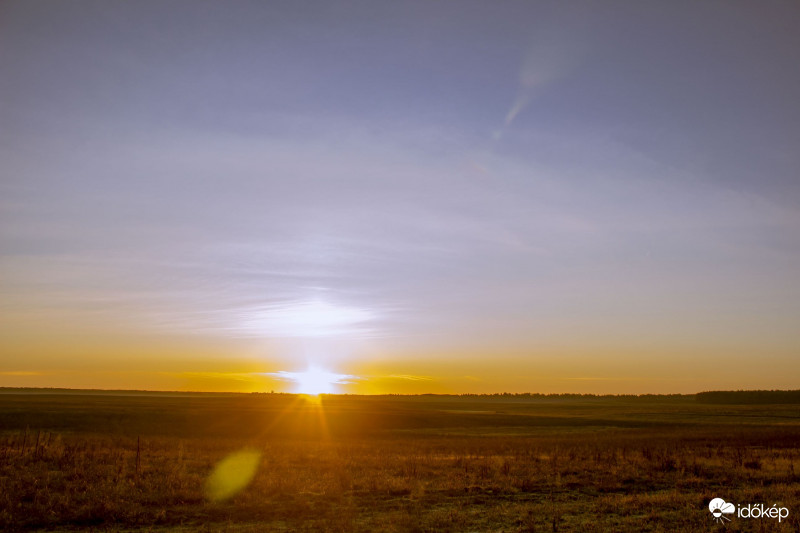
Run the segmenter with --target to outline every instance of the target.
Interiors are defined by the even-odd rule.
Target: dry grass
[[[162,409],[176,398],[30,398],[1,395],[0,416],[5,431],[0,436],[0,528],[7,530],[51,529],[237,531],[720,531],[705,506],[715,496],[742,503],[782,503],[792,511],[787,521],[734,519],[724,531],[796,531],[800,526],[800,458],[798,414],[790,407],[731,407],[713,424],[707,420],[717,412],[688,400],[657,402],[511,402],[504,404],[495,399],[453,399],[427,398],[328,398],[320,411],[291,397],[247,397],[189,398]],[[230,453],[249,446],[263,453],[252,484],[228,501],[212,503],[205,498],[203,486],[215,464]],[[130,433],[125,424],[103,425],[115,417],[129,420]],[[221,412],[227,412],[226,423],[213,424]]]

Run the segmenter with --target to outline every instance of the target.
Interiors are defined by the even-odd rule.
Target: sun
[[[337,385],[349,384],[360,378],[351,375],[334,373],[317,366],[310,366],[305,372],[295,372],[281,371],[262,374],[282,381],[295,383],[292,392],[299,394],[310,395],[315,395],[337,393]]]
[[[318,368],[309,368],[308,371],[296,373],[297,392],[303,394],[315,395],[333,392],[333,385],[338,379],[337,375]]]
[[[336,385],[346,383],[350,376],[327,371],[318,367],[310,367],[304,372],[285,372],[284,374],[287,378],[296,383],[295,390],[298,394],[314,395],[335,393]]]

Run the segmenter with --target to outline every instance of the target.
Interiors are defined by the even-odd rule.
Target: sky
[[[800,6],[795,2],[684,1],[532,2],[447,1],[331,2],[5,0],[0,5],[0,386],[298,392],[304,372],[327,377],[330,392],[364,393],[567,392],[598,393],[690,393],[704,390],[800,388],[800,32]]]

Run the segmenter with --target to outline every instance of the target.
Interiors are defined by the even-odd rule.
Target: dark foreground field
[[[35,393],[7,390],[0,392],[0,530],[207,531],[507,531],[798,531],[800,527],[800,410],[797,405],[718,405],[698,403],[693,396],[636,398],[412,397],[358,397],[324,396],[319,403],[290,395],[228,395],[117,393]],[[753,504],[788,508],[788,519],[732,517],[725,525],[715,522],[707,504],[716,496],[739,506]],[[231,487],[253,475],[250,485],[230,497],[218,486]]]

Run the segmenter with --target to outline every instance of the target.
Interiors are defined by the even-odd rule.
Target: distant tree
[[[800,390],[738,390],[736,391],[712,391],[702,392],[695,395],[696,401],[700,403],[711,404],[800,404]]]

